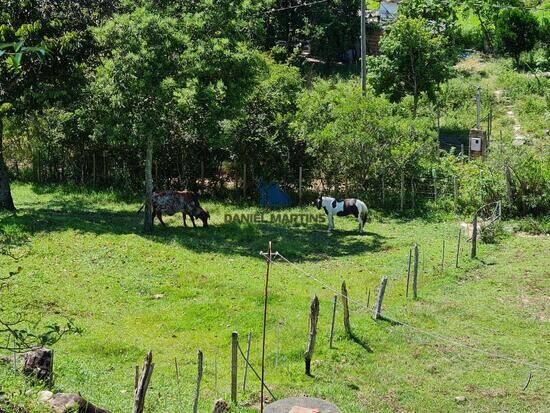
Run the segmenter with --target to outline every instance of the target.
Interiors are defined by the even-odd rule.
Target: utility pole
[[[365,0],[361,0],[361,75],[362,93],[364,97],[366,94],[366,19]]]
[[[477,130],[480,130],[481,126],[481,88],[482,87],[478,86],[476,95],[477,115],[477,121],[476,125]]]

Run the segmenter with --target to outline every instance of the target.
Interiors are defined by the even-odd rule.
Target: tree
[[[427,93],[428,97],[433,99],[438,85],[449,78],[451,65],[443,47],[443,41],[442,37],[431,32],[425,20],[401,17],[391,27],[388,34],[383,37],[380,44],[380,56],[369,59],[370,79],[377,93],[386,93],[394,102],[409,94],[413,96],[413,116],[416,116],[419,100],[422,93]]]
[[[510,7],[520,7],[522,4],[520,0],[464,0],[462,3],[466,10],[474,15],[478,20],[484,37],[485,49],[488,52],[492,52],[494,48],[493,45],[493,41],[494,23],[502,9]]]
[[[457,54],[455,40],[458,35],[460,30],[454,0],[404,0],[399,7],[399,14],[409,18],[420,18],[426,20],[432,32],[441,35],[444,40],[444,46],[451,59],[455,59]]]
[[[315,83],[311,89],[303,92],[298,101],[298,109],[294,125],[297,135],[307,143],[309,151],[316,160],[314,165],[316,176],[321,179],[326,189],[337,193],[364,192],[372,191],[374,183],[383,178],[388,186],[393,184],[397,185],[401,176],[411,176],[434,156],[436,144],[435,133],[432,120],[421,117],[411,118],[409,110],[397,104],[393,104],[383,97],[375,97],[370,90],[365,98],[355,82],[333,82],[321,80]]]
[[[231,158],[241,164],[246,164],[249,168],[251,178],[259,177],[284,183],[295,182],[298,176],[298,166],[304,166],[306,160],[303,142],[298,141],[290,126],[296,112],[296,107],[298,96],[302,89],[302,80],[297,68],[268,62],[266,73],[248,98],[240,114],[234,121],[227,124],[226,133],[228,137]]]
[[[67,0],[45,3],[39,0],[15,0],[3,3],[0,15],[0,43],[3,43],[3,53],[0,53],[0,209],[15,210],[9,183],[9,175],[3,155],[2,144],[5,118],[9,116],[27,114],[32,111],[63,100],[69,102],[74,101],[74,91],[78,89],[78,79],[82,79],[81,70],[83,61],[88,60],[91,50],[88,28],[112,12],[114,0],[101,0],[96,2]],[[42,60],[45,48],[50,53]],[[41,48],[24,46],[41,44]]]
[[[180,18],[168,17],[161,13],[144,8],[138,8],[130,12],[116,16],[94,32],[97,40],[108,51],[93,77],[90,92],[92,98],[90,115],[96,122],[94,133],[95,139],[106,139],[112,142],[126,142],[136,150],[145,152],[143,159],[145,166],[145,207],[144,226],[146,233],[152,230],[151,202],[153,188],[152,171],[153,153],[155,146],[163,142],[173,130],[177,130],[191,142],[197,142],[199,135],[211,138],[210,146],[223,145],[222,133],[220,124],[238,110],[254,83],[258,65],[257,55],[233,38],[226,37],[223,29],[212,24],[218,20],[224,6],[221,1],[220,6],[198,12],[186,12]]]
[[[515,9],[506,9],[501,11],[495,24],[495,38],[497,47],[501,52],[510,56],[515,60],[516,66],[519,66],[520,53],[529,51],[534,47],[538,39],[539,25],[537,18],[527,10]]]

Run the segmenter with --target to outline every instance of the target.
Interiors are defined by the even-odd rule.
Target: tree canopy
[[[413,115],[416,116],[419,99],[423,93],[434,99],[437,86],[448,78],[450,74],[449,58],[443,46],[444,41],[442,37],[432,32],[424,19],[400,17],[381,40],[380,49],[380,56],[369,59],[370,80],[376,92],[387,94],[392,100],[397,101],[409,94],[413,96]]]

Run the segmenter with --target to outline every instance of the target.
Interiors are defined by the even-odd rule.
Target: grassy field
[[[1,297],[4,316],[18,312],[43,323],[71,318],[83,331],[81,335],[66,337],[56,345],[56,390],[78,392],[91,401],[114,412],[130,411],[132,403],[133,372],[148,350],[153,350],[156,365],[147,403],[148,412],[190,412],[198,348],[205,353],[205,372],[199,411],[208,412],[216,398],[229,399],[230,338],[233,331],[239,331],[243,348],[249,331],[253,334],[251,363],[259,367],[264,262],[259,253],[272,239],[275,249],[296,264],[289,265],[279,260],[273,265],[268,320],[266,381],[277,397],[305,394],[333,400],[344,412],[393,411],[547,412],[550,398],[548,372],[522,363],[530,362],[550,367],[550,332],[548,328],[549,238],[511,235],[497,245],[480,245],[478,261],[468,259],[469,244],[463,243],[460,269],[453,268],[459,220],[419,218],[411,220],[374,213],[365,235],[358,235],[355,221],[338,218],[336,232],[328,237],[324,224],[225,224],[224,213],[257,213],[255,208],[205,202],[213,218],[211,228],[182,228],[179,216],[167,220],[168,228],[157,227],[153,236],[143,236],[137,202],[125,202],[114,194],[70,191],[62,188],[15,185],[14,196],[19,209],[17,216],[1,216],[0,227],[10,234],[28,234],[29,240],[15,252],[24,256],[16,262],[6,257],[0,258],[3,272],[21,266],[22,270]],[[346,340],[338,306],[335,349],[328,348],[333,291],[304,276],[305,271],[336,290],[345,279],[352,300],[351,322],[358,341]],[[314,377],[305,377],[303,358],[307,336],[309,303],[315,293],[320,299],[319,339],[313,366]],[[371,289],[371,307],[381,276],[389,276],[384,313],[413,327],[372,321],[370,311],[354,301],[365,302]],[[30,406],[35,389],[4,367],[0,367],[0,390],[9,398]],[[416,241],[420,247],[420,300],[405,300],[405,285],[408,251]],[[260,399],[258,381],[250,374],[247,393],[240,392],[236,412],[252,412]],[[174,358],[180,366],[180,389],[176,384]],[[526,391],[521,391],[530,370],[534,377]],[[313,208],[288,210],[284,212],[317,213]],[[446,242],[444,270],[441,270],[442,242]],[[456,403],[456,396],[466,396],[466,402]],[[491,353],[474,352],[463,344]],[[494,353],[510,357],[513,361],[497,358]]]

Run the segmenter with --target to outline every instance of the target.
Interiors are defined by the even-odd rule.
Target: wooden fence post
[[[342,303],[343,307],[344,323],[345,330],[348,337],[351,337],[352,334],[351,329],[349,317],[348,295],[347,289],[345,281],[342,283],[341,294]]]
[[[419,251],[418,246],[419,245],[415,244],[414,249],[414,257],[413,276],[413,280],[417,280],[418,278],[419,258]],[[416,299],[416,282],[415,284],[415,291],[414,293]]]
[[[203,354],[201,350],[198,350],[198,364],[197,379],[194,396],[193,411],[193,413],[197,413],[198,411],[198,405],[200,390],[200,386],[203,374]]]
[[[408,266],[407,278],[406,289],[406,297],[408,297],[409,287],[411,270],[412,252],[411,248],[409,251]]]
[[[142,368],[140,377],[138,381],[138,385],[135,391],[134,396],[134,402],[133,413],[143,413],[146,393],[147,392],[154,366],[152,362],[152,352],[150,351],[146,357]]]
[[[381,181],[382,199],[382,205],[385,205],[385,183],[384,176],[382,176]]]
[[[231,374],[231,399],[233,403],[237,403],[237,385],[238,351],[238,333],[233,331],[232,336],[232,341]]]
[[[445,272],[444,271],[445,253],[445,240],[443,240],[442,245],[442,254],[441,269],[441,273]]]
[[[93,158],[93,186],[97,185],[96,184],[96,156],[95,151],[92,156]]]
[[[454,199],[454,203],[455,209],[457,208],[458,194],[458,189],[457,180],[456,176],[453,176],[453,185]]]
[[[303,195],[302,190],[303,170],[302,166],[300,166],[299,169],[299,202],[300,206],[302,203],[302,199]]]
[[[456,262],[455,266],[457,267],[455,268],[459,268],[459,260],[461,241],[462,233],[462,229],[460,226],[459,231],[457,243]]]
[[[316,338],[317,334],[317,325],[319,314],[319,300],[317,296],[315,296],[312,301],[310,306],[309,325],[309,338],[308,342],[307,349],[304,356],[305,358],[305,374],[311,377],[311,361],[315,347]]]
[[[247,373],[248,369],[248,365],[250,357],[251,341],[252,337],[252,333],[250,331],[248,335],[247,346],[247,350],[245,364],[245,368],[243,376],[243,392],[247,391],[246,390]]]
[[[329,347],[331,350],[333,347],[333,339],[334,335],[335,319],[337,303],[338,296],[336,295],[335,294],[333,302],[333,306],[332,317],[330,334]]]
[[[417,300],[417,296],[418,276],[418,248],[416,244],[415,245],[415,265],[413,273],[413,298]]]
[[[381,309],[387,283],[388,279],[387,277],[383,277],[381,281],[380,287],[379,289],[378,300],[376,304],[373,316],[374,320],[376,320],[380,319],[381,315]]]
[[[413,211],[415,210],[416,206],[415,191],[415,187],[414,178],[411,178],[411,189],[412,203],[412,207]]]
[[[471,257],[472,259],[476,258],[477,252],[477,223],[478,219],[477,214],[474,216],[473,223],[472,243],[471,253]]]
[[[404,170],[402,170],[401,173],[400,182],[401,180],[400,193],[400,211],[403,212],[404,208],[404,199],[405,193],[404,195],[405,189],[405,177]]]

